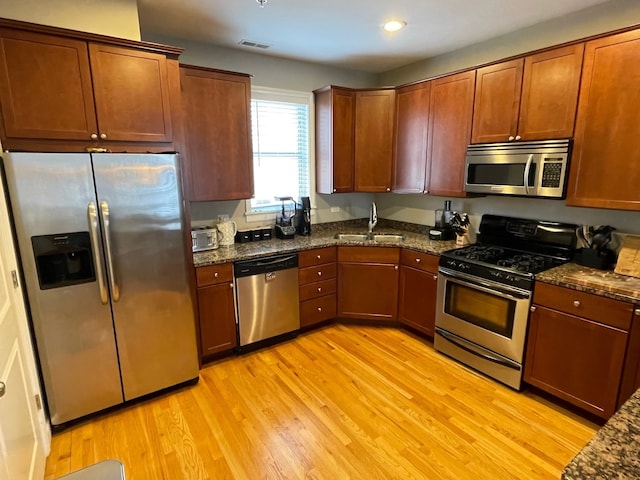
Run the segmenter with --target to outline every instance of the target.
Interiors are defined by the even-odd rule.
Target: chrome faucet
[[[369,234],[373,232],[373,228],[377,225],[377,208],[375,202],[372,202],[369,214],[368,230]]]

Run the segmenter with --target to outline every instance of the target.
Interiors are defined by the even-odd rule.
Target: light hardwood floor
[[[563,467],[593,435],[599,427],[528,392],[518,393],[475,373],[434,351],[430,343],[395,328],[332,325],[270,348],[213,363],[201,371],[199,384],[120,410],[54,435],[45,478],[49,480],[110,457],[124,462],[127,480],[178,479],[441,479],[558,479]]]

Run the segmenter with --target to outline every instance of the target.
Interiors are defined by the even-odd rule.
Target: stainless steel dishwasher
[[[299,310],[298,279],[298,254],[286,254],[233,263],[236,288],[237,314],[240,350],[249,345],[290,334],[294,335],[300,329]]]

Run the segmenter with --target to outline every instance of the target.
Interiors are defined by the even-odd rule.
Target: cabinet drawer
[[[633,306],[627,303],[600,296],[553,285],[537,282],[535,286],[533,303],[588,319],[607,325],[629,331],[631,325]]]
[[[355,246],[353,247],[338,247],[338,262],[345,262],[370,263],[377,263],[398,264],[400,256],[400,248],[370,247],[363,247]]]
[[[302,285],[320,281],[326,279],[332,279],[336,277],[336,263],[330,263],[328,264],[309,267],[299,269],[299,284]]]
[[[439,257],[435,255],[421,253],[406,249],[402,249],[400,254],[401,264],[432,273],[437,273],[438,269]]]
[[[335,278],[331,279],[318,282],[312,283],[304,285],[300,285],[299,290],[299,297],[300,301],[304,301],[323,296],[336,293],[337,283]]]
[[[305,301],[300,303],[300,321],[301,327],[305,327],[324,321],[332,319],[336,317],[336,295],[327,295],[316,299]]]
[[[231,263],[227,263],[223,264],[219,264],[201,267],[196,267],[196,279],[198,287],[208,285],[233,281],[233,268]]]
[[[329,263],[336,261],[336,247],[327,247],[299,252],[298,257],[298,263],[300,268]]]

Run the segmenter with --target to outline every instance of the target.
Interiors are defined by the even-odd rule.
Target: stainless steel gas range
[[[483,215],[479,228],[478,243],[466,247],[445,252],[440,256],[439,267],[434,345],[437,350],[517,390],[521,388],[525,344],[529,311],[533,291],[535,274],[569,261],[576,244],[576,225],[491,215]]]

